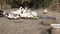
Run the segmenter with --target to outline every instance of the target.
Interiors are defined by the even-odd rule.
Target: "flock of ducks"
[[[33,11],[31,11],[31,9],[26,8],[28,7],[23,8],[21,7],[17,10],[12,11],[9,13],[5,13],[4,11],[4,15],[8,18],[13,19],[17,19],[21,17],[22,18],[36,18],[37,16],[37,12]]]
[[[3,12],[5,11],[0,10],[0,14],[10,19],[14,19],[23,18],[34,18],[39,17],[37,15],[39,14],[35,11],[30,10],[32,9],[26,7],[24,8],[20,7],[18,10],[14,10],[9,12],[10,13]],[[46,14],[47,13],[47,9],[45,9],[43,13]]]

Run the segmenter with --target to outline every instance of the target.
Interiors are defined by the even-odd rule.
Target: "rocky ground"
[[[59,16],[60,15],[59,12],[52,12],[52,11],[48,11],[48,13],[47,14],[43,14],[43,10],[41,9],[40,10],[36,10],[38,14],[38,16],[42,16],[42,15],[52,15],[52,16],[56,16],[57,17],[57,19],[42,19],[42,18],[36,20],[35,19],[22,19],[21,18],[16,20],[13,20],[14,19],[11,20],[5,17],[0,17],[0,34],[52,34],[49,31],[51,30],[48,31],[48,29],[50,29],[50,24],[52,24],[52,23],[59,23],[59,21],[60,21]],[[6,10],[9,11],[9,10]],[[58,16],[58,17],[57,16]]]

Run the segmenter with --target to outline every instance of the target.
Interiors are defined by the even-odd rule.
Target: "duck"
[[[47,14],[48,10],[47,12],[47,9],[44,9],[44,12],[42,13]]]
[[[11,13],[17,14],[20,15],[22,10],[22,8],[21,6],[18,10],[10,12]]]
[[[26,18],[27,14],[27,8],[22,8],[22,10],[20,16],[20,17],[25,18]]]
[[[29,16],[30,13],[28,12],[28,8],[26,7],[22,9],[22,14],[21,12],[20,16],[26,18],[28,16]]]
[[[20,17],[16,14],[10,13],[5,13],[5,16],[10,19],[18,19]]]
[[[25,13],[28,15],[25,17],[30,18],[34,18],[34,16],[30,13]]]
[[[33,11],[32,10],[32,15],[35,17],[37,17],[37,12]]]

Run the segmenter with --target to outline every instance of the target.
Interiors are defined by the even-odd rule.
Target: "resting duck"
[[[48,12],[47,9],[44,9],[44,12],[42,13],[46,14]]]

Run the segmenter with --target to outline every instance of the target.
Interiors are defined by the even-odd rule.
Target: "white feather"
[[[37,12],[34,12],[33,10],[32,15],[35,17],[37,17]]]
[[[47,9],[44,9],[44,12],[47,13]]]

